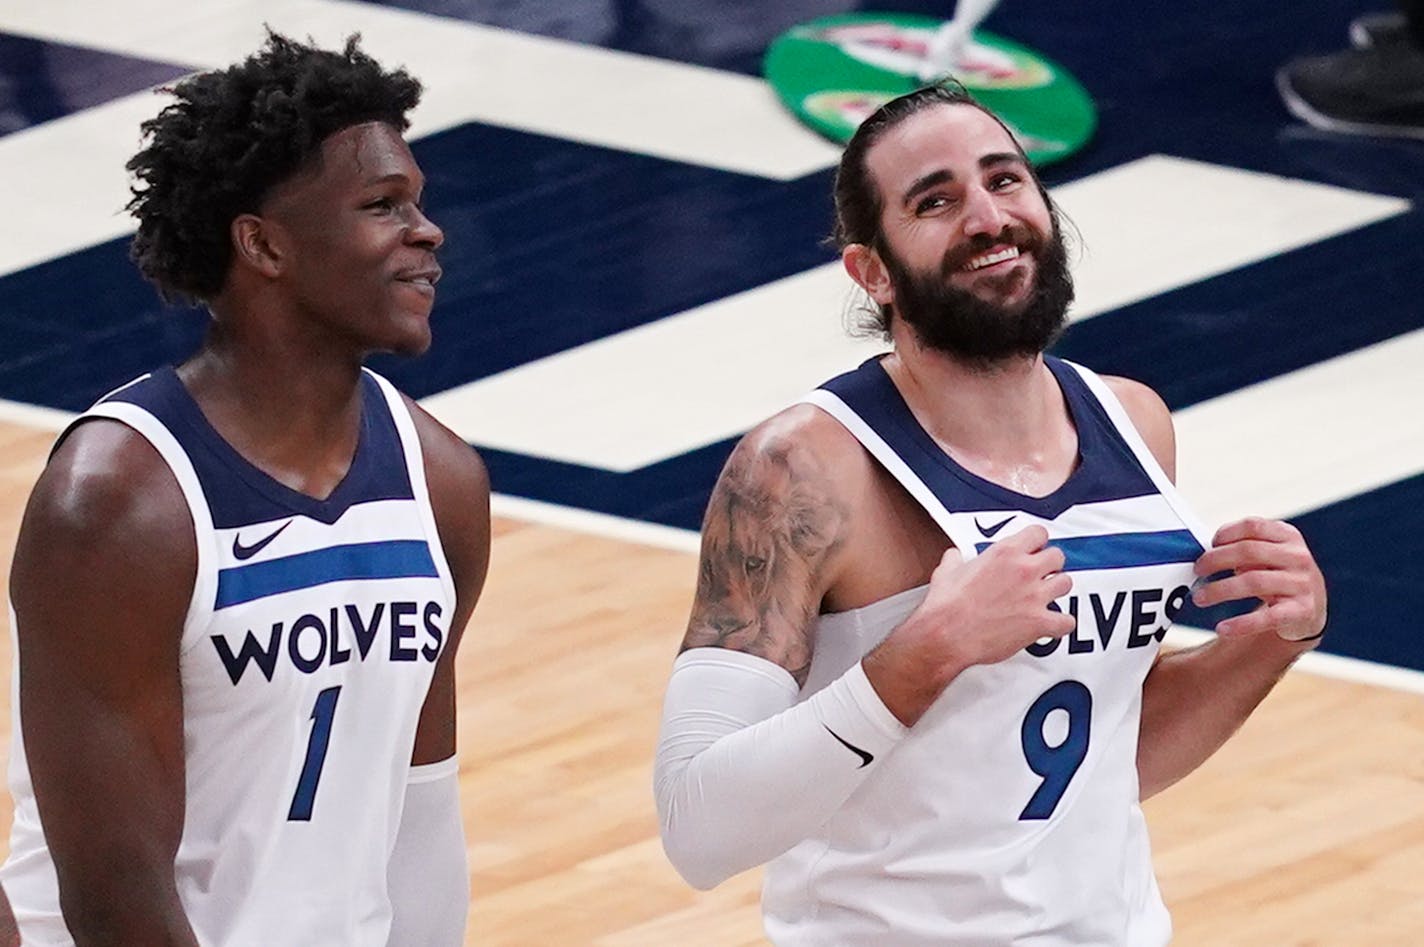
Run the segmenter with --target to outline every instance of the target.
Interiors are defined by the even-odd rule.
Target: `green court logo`
[[[939,24],[907,28],[888,21],[875,21],[815,29],[800,27],[802,38],[836,45],[848,56],[881,69],[914,78]],[[983,33],[979,33],[966,49],[965,60],[954,76],[970,90],[997,88],[1033,88],[1050,85],[1055,74],[1042,60]]]
[[[765,76],[785,106],[802,121],[825,136],[844,143],[861,123],[885,101],[918,88],[917,70],[932,37],[943,21],[929,17],[899,14],[848,14],[821,18],[788,30],[770,45],[764,63]],[[1096,111],[1086,91],[1066,70],[1035,51],[1007,39],[980,31],[974,34],[955,78],[1005,121],[1033,162],[1043,164],[1062,159],[1083,147],[1096,127]]]

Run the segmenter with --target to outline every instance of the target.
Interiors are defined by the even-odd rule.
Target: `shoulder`
[[[781,475],[788,479],[829,479],[844,490],[853,482],[858,471],[870,472],[870,459],[855,437],[831,416],[813,405],[801,404],[785,409],[757,426],[745,435],[734,450],[724,474],[752,469],[768,475]]]
[[[477,596],[487,571],[490,540],[490,485],[487,469],[476,451],[409,397],[401,395],[412,417],[421,445],[427,482],[442,545],[450,562],[462,597]]]
[[[32,491],[20,529],[11,579],[14,601],[18,612],[119,614],[130,611],[155,616],[153,631],[165,633],[179,629],[197,570],[197,550],[192,517],[176,477],[158,451],[140,433],[116,421],[93,418],[70,430],[56,449]]]
[[[472,447],[408,396],[402,394],[402,398],[410,413],[419,438],[428,478],[432,491],[448,492],[466,500],[482,500],[487,507],[490,490],[488,474],[482,459]]]
[[[1175,434],[1170,410],[1160,396],[1150,387],[1138,381],[1118,376],[1103,376],[1103,381],[1119,400],[1159,464],[1171,479],[1175,480]]]
[[[709,502],[703,532],[703,553],[724,552],[722,546],[742,547],[751,544],[776,548],[784,561],[801,562],[829,582],[831,567],[851,530],[854,513],[873,479],[872,462],[853,436],[831,417],[811,405],[798,405],[778,413],[749,432],[736,446],[722,471]]]
[[[171,538],[161,535],[178,528],[191,535],[191,516],[176,477],[156,448],[140,433],[120,422],[100,418],[85,420],[69,430],[58,445],[36,483],[26,515],[26,525],[40,525],[35,518],[43,518],[43,525],[59,530],[52,537],[81,535],[137,537],[144,540]]]

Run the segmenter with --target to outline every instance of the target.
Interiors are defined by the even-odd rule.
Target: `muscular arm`
[[[154,449],[134,431],[113,422],[92,420],[67,437],[38,481],[22,521],[10,583],[17,622],[20,712],[29,767],[43,828],[57,870],[62,911],[77,944],[197,945],[175,889],[174,860],[183,827],[184,783],[182,704],[178,662],[182,628],[196,571],[194,530],[178,485]]]
[[[804,684],[812,653],[812,631],[836,556],[846,539],[850,517],[846,502],[818,453],[778,430],[782,425],[775,420],[743,441],[732,454],[713,492],[704,521],[696,598],[681,650],[699,647],[727,648],[762,657],[789,672],[798,685]]]
[[[835,442],[825,440],[831,422],[795,408],[751,433],[735,450],[714,490],[705,523],[697,593],[686,637],[668,686],[654,776],[664,846],[671,862],[691,884],[705,889],[780,854],[813,833],[879,765],[905,731],[877,698],[859,664],[801,703],[796,702],[812,658],[814,622],[849,532],[854,473],[835,461]]]
[[[389,944],[455,945],[463,942],[469,896],[469,881],[460,804],[456,747],[456,651],[486,578],[490,549],[489,485],[486,471],[475,451],[408,400],[421,441],[427,481],[442,548],[451,569],[456,592],[456,605],[417,728],[400,826],[387,869],[388,891],[393,910]]]
[[[455,612],[450,621],[447,643],[441,654],[420,721],[412,763],[417,765],[447,759],[455,753],[455,656],[465,628],[483,588],[488,569],[490,553],[490,489],[487,471],[477,453],[413,402],[409,402],[425,458],[426,475],[441,542],[454,579],[457,599]]]
[[[1198,562],[1197,573],[1201,577],[1225,570],[1235,573],[1231,579],[1202,587],[1194,596],[1199,605],[1211,605],[1243,597],[1260,596],[1265,603],[1256,612],[1218,625],[1218,637],[1202,646],[1159,656],[1144,684],[1142,716],[1137,757],[1141,798],[1146,799],[1184,777],[1222,746],[1256,708],[1299,655],[1319,643],[1284,640],[1311,636],[1325,626],[1325,589],[1318,569],[1297,530],[1284,523],[1254,519],[1224,526],[1216,535],[1212,549]],[[1175,470],[1175,450],[1170,413],[1159,397],[1144,385],[1123,379],[1108,379],[1162,467],[1172,476]]]

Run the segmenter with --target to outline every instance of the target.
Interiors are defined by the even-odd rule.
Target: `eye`
[[[371,210],[380,213],[389,213],[395,207],[395,203],[390,197],[381,197],[368,202],[362,206],[362,210]]]
[[[950,205],[951,201],[947,195],[941,194],[933,194],[925,197],[918,201],[915,208],[916,214],[926,214],[946,207]]]
[[[761,570],[766,565],[766,560],[762,558],[753,556],[747,556],[744,561],[744,567],[748,573],[753,573]]]
[[[991,190],[1000,191],[1010,189],[1018,184],[1022,182],[1022,177],[1018,173],[1005,171],[992,175],[989,182],[989,186]]]

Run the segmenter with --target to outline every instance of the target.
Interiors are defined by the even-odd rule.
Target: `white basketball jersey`
[[[417,721],[454,614],[454,589],[431,510],[417,435],[407,408],[388,383],[369,372],[362,377],[362,429],[349,472],[328,499],[319,501],[289,489],[251,465],[215,432],[172,370],[165,368],[106,397],[84,416],[118,419],[144,436],[162,455],[182,488],[196,529],[198,569],[181,643],[186,783],[185,821],[175,866],[178,892],[200,943],[208,947],[386,947],[391,915],[385,875],[401,815]],[[10,856],[0,873],[28,946],[72,944],[60,914],[55,872],[40,826],[27,768],[16,701],[10,783],[16,806]]]
[[[836,417],[909,492],[968,558],[1032,523],[1044,526],[1064,556],[1075,587],[1057,606],[1077,617],[1077,629],[1065,639],[1041,641],[1002,663],[971,668],[959,676],[841,809],[817,833],[768,865],[763,900],[767,933],[778,945],[974,945],[1112,945],[1154,947],[1170,940],[1171,924],[1156,885],[1139,797],[1136,763],[1142,685],[1172,618],[1185,602],[1194,579],[1192,565],[1208,542],[1109,389],[1088,370],[1049,357],[1048,364],[1064,393],[1079,437],[1079,465],[1060,488],[1042,499],[1024,496],[972,474],[957,464],[921,429],[877,359],[829,382],[806,399]],[[909,615],[926,593],[922,586],[854,611],[821,617],[803,700],[841,675]]]

